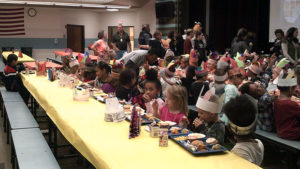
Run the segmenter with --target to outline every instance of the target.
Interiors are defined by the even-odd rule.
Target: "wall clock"
[[[36,16],[37,12],[36,9],[32,8],[29,8],[28,10],[28,14],[31,18],[32,17]]]

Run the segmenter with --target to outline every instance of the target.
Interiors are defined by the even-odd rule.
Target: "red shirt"
[[[192,48],[192,43],[190,38],[186,38],[186,40],[184,42],[184,54],[190,54],[190,52]]]
[[[4,72],[5,74],[16,73],[16,72],[15,68],[12,67],[8,65],[6,65],[4,69]]]
[[[276,124],[277,136],[284,139],[295,140],[300,139],[300,107],[296,102],[289,100],[277,100],[274,105],[275,119]]]

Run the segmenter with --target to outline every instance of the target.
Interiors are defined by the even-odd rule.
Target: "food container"
[[[159,131],[160,129],[158,125],[153,125],[155,126],[150,125],[150,136],[153,137],[159,137]]]
[[[168,134],[169,124],[167,123],[162,122],[161,124],[160,122],[159,131],[159,146],[163,147],[167,147],[168,145]]]
[[[167,147],[168,145],[168,129],[160,129],[159,132],[159,146],[162,147]]]

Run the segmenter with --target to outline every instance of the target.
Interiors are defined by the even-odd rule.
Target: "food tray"
[[[141,116],[142,120],[143,120],[145,121],[140,124],[142,125],[148,125],[152,123],[154,121],[151,121],[147,119],[146,119],[144,115]],[[131,115],[127,115],[125,119],[125,120],[130,122],[131,120]],[[155,120],[158,124],[159,120],[155,118]]]
[[[206,140],[207,138],[196,139],[199,140],[203,141],[203,142],[206,147],[204,148],[208,151],[198,151],[200,150],[193,151],[189,148],[185,146],[183,142],[185,142],[188,140],[184,141],[179,141],[175,140],[176,137],[185,136],[189,135],[187,134],[180,134],[182,135],[170,136],[169,137],[169,138],[178,144],[186,150],[192,154],[196,156],[201,155],[206,155],[218,153],[223,153],[228,150],[227,149],[221,145],[221,149],[215,150],[213,150],[211,149],[213,145],[216,145],[214,144],[210,145],[206,145]]]
[[[180,135],[193,133],[189,130],[189,132],[187,133],[181,133],[181,132],[184,128],[178,125],[173,125],[175,126],[170,126],[168,131],[168,135],[171,136],[175,136]],[[173,127],[177,127],[181,129],[179,129],[177,134],[173,134],[171,133],[171,129]]]
[[[105,103],[106,101],[106,99],[100,96],[93,96],[93,98],[100,102]]]

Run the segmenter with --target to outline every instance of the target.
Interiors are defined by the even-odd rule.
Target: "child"
[[[243,77],[243,75],[241,73],[239,68],[233,68],[228,71],[228,76],[229,81],[227,85],[225,87],[225,94],[224,103],[227,103],[230,99],[235,97],[239,95],[238,88],[238,86],[242,83]]]
[[[195,132],[202,133],[206,135],[206,137],[210,137],[214,138],[219,142],[217,143],[223,144],[224,140],[225,131],[225,127],[224,123],[219,120],[218,113],[220,113],[222,106],[223,105],[219,103],[219,97],[217,97],[214,93],[214,88],[213,88],[208,92],[206,93],[204,97],[200,96],[199,97],[196,105],[198,112],[198,116],[193,122],[191,126],[191,130]]]
[[[146,73],[146,79],[144,82],[144,93],[139,95],[135,97],[134,98],[132,101],[133,104],[137,104],[141,107],[145,109],[148,115],[152,115],[153,114],[153,110],[152,105],[154,101],[157,101],[158,103],[158,108],[160,109],[163,105],[164,103],[162,99],[160,98],[158,98],[161,92],[161,87],[162,89],[160,82],[157,78],[157,71],[153,69],[149,69]]]
[[[87,63],[86,65],[85,63],[85,68],[82,70],[84,70],[82,78],[83,78],[83,82],[87,82],[91,81],[96,78],[96,72],[93,64],[91,63]]]
[[[180,67],[184,72],[185,75],[187,72],[187,70],[189,66],[189,57],[183,56],[181,60]]]
[[[277,136],[284,139],[295,140],[299,140],[300,138],[300,106],[295,102],[291,100],[291,97],[294,93],[297,85],[296,78],[292,77],[293,78],[280,77],[279,75],[278,84],[278,89],[280,90],[280,94],[278,100],[276,100],[274,105],[275,119],[276,126]]]
[[[199,67],[197,71],[196,69],[196,76],[197,80],[192,84],[191,88],[191,92],[194,99],[194,103],[193,101],[194,105],[197,100],[199,96],[201,89],[204,87],[201,97],[202,96],[209,90],[209,83],[205,80],[207,80],[208,73],[209,72],[205,70],[201,70]]]
[[[218,97],[222,97],[220,96],[225,93],[225,84],[226,86],[225,81],[226,81],[228,76],[226,72],[222,69],[216,69],[216,71],[214,73],[214,83],[211,85],[216,88],[216,93],[215,93]]]
[[[136,74],[134,70],[126,68],[126,69],[122,71],[120,75],[118,88],[116,90],[116,97],[120,99],[121,100],[125,99],[123,100],[130,101],[128,100],[132,97],[134,97],[133,88],[136,82]]]
[[[7,58],[7,64],[4,69],[4,81],[5,87],[7,91],[12,91],[19,92],[21,96],[26,104],[28,103],[29,95],[29,94],[22,81],[20,76],[17,71],[16,68],[18,61],[18,57],[14,54],[10,54]]]
[[[70,59],[68,57],[64,57],[63,59],[62,66],[61,70],[67,74],[69,74],[71,70],[70,65],[69,66]]]
[[[188,97],[188,101],[189,105],[191,105],[195,102],[193,102],[194,98],[193,100],[193,95],[191,93],[191,87],[194,82],[195,82],[194,78],[195,74],[195,67],[191,66],[189,66],[187,70],[186,76],[182,78],[181,77],[182,86],[186,88],[187,90]]]
[[[122,70],[123,64],[118,63],[114,63],[112,66],[111,73],[109,78],[107,82],[103,84],[102,89],[104,93],[113,93],[117,90],[116,89],[118,86],[120,74]]]
[[[110,75],[111,71],[111,67],[106,63],[102,61],[101,61],[97,64],[96,69],[96,79],[91,83],[94,83],[94,87],[101,89],[102,89],[103,84],[108,82],[109,80]]]
[[[235,146],[232,148],[231,152],[257,165],[260,165],[263,159],[264,153],[264,147],[261,141],[257,139],[253,139],[253,133],[255,132],[257,119],[256,116],[256,110],[255,106],[251,100],[245,95],[241,95],[231,99],[228,103],[224,105],[223,109],[227,116],[229,120],[229,129],[234,135],[236,142]]]
[[[179,80],[175,78],[175,70],[176,64],[172,62],[168,65],[169,66],[160,72],[164,71],[164,73],[160,73],[161,75],[160,80],[162,87],[162,91],[164,95],[163,97],[165,97],[165,92],[167,87],[171,85],[174,85],[180,83],[180,81]]]
[[[152,105],[153,109],[153,115],[163,121],[170,121],[175,122],[179,125],[185,127],[187,126],[188,122],[187,117],[186,117],[188,112],[187,99],[187,93],[185,89],[181,86],[177,85],[171,85],[173,86],[169,86],[166,90],[166,96],[165,105],[160,109],[158,109],[159,107],[157,99]]]

